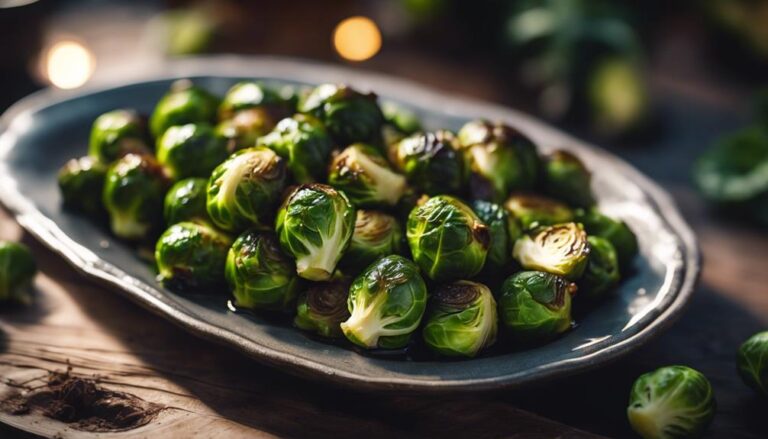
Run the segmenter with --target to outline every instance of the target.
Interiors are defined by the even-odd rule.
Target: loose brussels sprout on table
[[[400,254],[402,250],[403,238],[402,228],[396,219],[391,215],[378,211],[358,209],[353,234],[349,246],[340,262],[340,266],[344,272],[358,272],[379,258],[385,256],[393,254]]]
[[[177,182],[170,188],[165,196],[163,214],[166,224],[175,224],[184,221],[190,221],[194,220],[203,221],[207,221],[208,217],[206,207],[206,198],[207,180],[202,178],[188,178]]]
[[[99,196],[103,191],[106,176],[107,166],[90,156],[86,156],[78,159],[71,159],[61,169],[58,175],[58,183],[65,206],[96,217],[101,216],[106,212]]]
[[[590,252],[585,270],[582,277],[579,281],[580,290],[583,296],[593,299],[600,298],[618,283],[620,277],[618,259],[613,245],[606,239],[596,236],[590,236],[587,238],[590,248]]]
[[[89,155],[103,163],[108,164],[128,153],[148,153],[150,149],[147,142],[146,124],[143,118],[134,111],[121,109],[105,113],[98,117],[92,126],[89,143]]]
[[[31,290],[34,277],[37,272],[37,267],[34,259],[28,248],[22,244],[8,241],[0,241],[0,304],[7,302],[29,303],[32,298]]]
[[[512,218],[518,222],[522,229],[527,230],[540,226],[545,226],[569,222],[573,220],[574,214],[572,210],[566,205],[556,200],[547,197],[525,193],[514,193],[504,202],[504,207],[510,214]]]
[[[463,163],[454,135],[450,131],[439,130],[433,133],[419,133],[408,137],[388,147],[389,158],[395,169],[404,174],[409,183],[428,195],[434,195],[459,192],[464,182]]]
[[[300,183],[308,183],[323,180],[326,176],[327,164],[333,147],[333,143],[325,128],[321,122],[312,116],[301,114],[297,114],[292,117],[281,120],[272,132],[258,139],[258,143],[271,149],[288,161],[288,166],[294,179]]]
[[[228,250],[232,242],[230,237],[203,223],[187,222],[182,222],[171,226],[158,239],[155,250],[155,257],[161,281],[170,288],[186,291],[197,291],[219,286],[224,283],[224,269]]]
[[[490,202],[482,200],[476,200],[472,206],[474,211],[482,222],[487,226],[490,235],[489,246],[485,267],[496,270],[502,270],[508,267],[511,260],[512,251],[511,253],[512,244],[519,238],[522,233],[516,221],[510,219],[508,214],[500,205]]]
[[[768,330],[754,335],[742,344],[738,351],[737,358],[738,372],[744,382],[749,386],[766,397],[768,397]]]
[[[367,144],[357,143],[346,148],[334,157],[331,163],[328,178],[328,183],[346,194],[354,205],[358,207],[372,207],[395,206],[406,189],[406,181],[403,176],[392,171],[385,157],[380,154],[376,148]]]
[[[340,145],[358,142],[368,142],[377,140],[380,135],[384,117],[378,105],[376,95],[372,93],[364,94],[346,85],[323,84],[317,87],[300,101],[298,107],[299,112],[313,115],[322,121],[329,132]]]
[[[543,271],[562,276],[570,280],[578,279],[582,275],[587,264],[590,251],[590,247],[587,235],[580,224],[572,223],[566,223],[557,225],[537,228],[517,240],[513,249],[513,255],[523,268]]]
[[[218,99],[203,89],[196,86],[189,80],[178,80],[172,84],[171,90],[159,100],[150,118],[150,126],[151,134],[156,138],[160,137],[170,126],[183,125],[191,123],[214,123],[216,118]]]
[[[217,136],[211,126],[207,124],[188,124],[169,127],[158,140],[156,151],[158,160],[167,170],[173,180],[192,177],[208,177],[214,169],[226,159],[228,155],[226,145],[221,137]]]
[[[308,287],[299,297],[294,324],[299,328],[329,338],[337,338],[342,337],[341,323],[350,317],[347,303],[349,292],[350,282],[345,279],[316,283]]]
[[[585,210],[579,209],[575,212],[575,221],[583,225],[585,230],[589,235],[603,238],[609,241],[613,246],[616,252],[619,262],[622,267],[629,265],[638,252],[638,245],[636,236],[624,221],[611,218],[601,213],[597,209],[593,208]]]
[[[567,151],[560,150],[552,153],[544,158],[544,189],[546,193],[575,207],[589,207],[595,204],[591,188],[591,174],[578,157]]]

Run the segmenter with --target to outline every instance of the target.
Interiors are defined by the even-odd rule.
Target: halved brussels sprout
[[[544,187],[547,194],[576,207],[589,207],[594,205],[595,201],[591,187],[591,175],[580,159],[569,151],[559,150],[547,155],[544,159]]]
[[[321,120],[330,133],[338,143],[343,145],[358,142],[375,141],[379,137],[384,118],[377,102],[377,97],[374,93],[363,94],[346,85],[323,84],[317,87],[298,103],[298,112],[311,114]]]
[[[739,375],[746,384],[764,396],[768,397],[768,330],[754,335],[744,342],[739,348],[737,356],[737,362]]]
[[[120,109],[101,114],[94,122],[91,130],[89,144],[89,155],[103,163],[108,164],[129,153],[148,153],[150,149],[147,142],[146,124],[143,118],[133,110]]]
[[[495,343],[498,328],[496,302],[488,287],[479,283],[468,281],[458,281],[440,286],[429,298],[426,322],[422,333],[424,341],[429,348],[443,355],[473,357],[482,349]]]
[[[300,183],[308,183],[324,179],[327,167],[328,159],[333,148],[333,143],[325,128],[319,120],[311,116],[302,114],[297,114],[292,117],[281,120],[272,132],[258,139],[258,143],[273,150],[288,162],[288,166],[295,180]]]
[[[377,348],[392,349],[404,347],[420,324],[426,306],[427,289],[417,267],[412,261],[397,255],[391,255],[379,259],[371,265],[354,280],[350,288],[348,302],[350,317],[340,325],[345,337],[354,344],[367,348]]]
[[[344,272],[357,273],[380,257],[395,254],[401,254],[403,237],[402,230],[397,220],[391,215],[377,211],[357,209],[355,227],[350,244],[339,264]]]
[[[634,431],[645,439],[668,439],[697,437],[701,435],[714,417],[716,406],[712,388],[706,377],[698,371],[685,366],[667,366],[640,376],[633,385],[627,410],[629,421]]]
[[[58,183],[65,207],[74,209],[95,217],[100,217],[106,212],[98,194],[102,194],[106,176],[107,166],[90,156],[86,156],[78,159],[73,159],[67,162],[60,170],[58,176]]]
[[[328,180],[329,184],[344,192],[355,206],[362,207],[370,207],[395,206],[406,189],[406,178],[394,172],[385,158],[372,146],[361,143],[356,143],[346,148],[340,153],[336,155],[330,165]]]
[[[590,249],[587,265],[582,277],[579,281],[579,287],[580,295],[593,299],[599,298],[603,296],[619,282],[620,278],[618,259],[613,245],[606,239],[596,236],[588,236],[588,240]]]
[[[208,217],[206,209],[206,197],[207,179],[199,178],[190,178],[188,179],[180,180],[171,187],[165,196],[163,214],[166,224],[170,225],[185,221],[200,220],[207,221]]]
[[[288,103],[280,93],[280,92],[257,82],[249,81],[244,81],[238,83],[231,87],[224,97],[218,109],[219,117],[222,120],[233,118],[239,112],[252,109],[259,109],[264,111],[265,115],[270,115],[265,119],[270,119],[274,121],[270,126],[266,123],[264,132],[267,132],[273,128],[275,122],[289,115],[290,107]]]
[[[590,252],[590,246],[585,232],[580,224],[572,223],[566,223],[557,225],[537,228],[517,240],[513,249],[513,256],[520,264],[525,269],[539,270],[562,276],[570,280],[578,279],[582,274],[586,266]]]
[[[173,225],[166,230],[157,241],[155,249],[155,258],[160,278],[164,285],[169,288],[186,291],[198,291],[223,285],[224,281],[224,269],[228,250],[232,242],[230,237],[203,223],[189,222],[183,222]]]
[[[263,309],[285,311],[290,309],[301,286],[301,280],[296,276],[293,262],[280,250],[277,240],[271,233],[261,232],[252,229],[246,231],[239,236],[229,250],[226,260],[225,276],[235,299],[235,304],[240,307],[252,309]]]
[[[131,240],[139,240],[147,238],[162,224],[162,217],[164,197],[169,180],[163,167],[150,156],[146,155],[128,154],[111,165],[107,172],[102,195],[102,201],[110,217],[111,230],[118,237]]]
[[[584,210],[578,209],[575,213],[575,221],[581,223],[589,235],[601,237],[610,241],[616,251],[620,265],[624,267],[631,263],[638,252],[638,244],[636,236],[624,221],[613,219],[600,213],[596,208]]]
[[[574,217],[573,211],[566,205],[553,199],[533,194],[517,193],[510,196],[504,204],[505,209],[511,214],[512,218],[516,219],[524,230],[528,230],[540,226],[544,226],[558,224],[572,221]]]
[[[355,210],[344,193],[340,192],[329,186],[320,184],[307,184],[298,187],[286,198],[277,214],[276,229],[282,249],[296,259],[296,268],[298,275],[306,279],[317,281],[328,280],[334,272],[338,263],[351,240],[354,231],[356,215]]]
[[[33,279],[37,272],[37,267],[34,259],[28,248],[22,244],[8,241],[0,241],[0,305],[4,302],[10,302],[29,303],[32,299],[32,295],[31,291]]]
[[[234,232],[241,231],[251,226],[266,227],[273,219],[273,210],[285,186],[286,178],[285,161],[271,150],[262,146],[241,150],[233,154],[213,171],[208,183],[207,194],[207,211],[212,221],[221,229]]]
[[[490,236],[490,242],[485,267],[494,270],[500,270],[508,267],[511,260],[511,253],[512,244],[520,237],[522,233],[516,221],[510,219],[508,214],[500,205],[490,202],[482,200],[476,200],[472,206],[474,211],[480,219],[488,228]]]
[[[526,137],[516,130],[507,125],[499,123],[493,124],[484,120],[475,120],[464,125],[458,134],[458,139],[463,151],[469,176],[469,188],[473,198],[497,202],[501,203],[510,191],[531,189],[535,183],[539,172],[539,160],[535,145]]]
[[[550,273],[537,271],[523,271],[515,274],[506,279],[502,285],[498,311],[503,325],[514,339],[524,342],[538,342],[550,339],[570,329],[572,325],[571,309],[572,297],[577,289],[576,285],[559,276]]]
[[[409,183],[425,193],[433,195],[458,192],[463,186],[463,162],[454,136],[451,132],[444,130],[439,130],[433,133],[419,133],[408,137],[394,144],[389,147],[389,158],[395,169],[405,174]]]
[[[200,124],[189,124],[169,127],[158,140],[156,149],[157,159],[167,170],[171,178],[175,180],[192,177],[209,177],[212,171],[228,157],[227,147],[223,139],[215,134],[214,130],[209,124]]]
[[[194,85],[191,81],[184,79],[175,81],[168,92],[159,100],[150,118],[150,129],[153,137],[158,138],[171,126],[182,125],[193,123],[215,123],[218,99],[203,89]]]
[[[407,237],[414,260],[431,280],[442,281],[471,278],[483,268],[488,252],[491,237],[488,228],[470,208],[458,199],[447,195],[441,195],[430,198],[423,204],[413,209],[407,222]]]
[[[297,307],[297,312],[294,323],[298,328],[316,333],[327,338],[336,338],[344,336],[340,324],[349,318],[350,314],[347,305],[350,283],[347,279],[341,279],[328,282],[314,283],[299,296]]]
[[[246,148],[256,146],[258,138],[268,133],[276,125],[277,121],[270,118],[272,117],[265,110],[258,108],[254,108],[240,111],[234,115],[231,119],[226,119],[220,122],[215,128],[215,132],[218,137],[224,140],[228,152],[231,153]]]

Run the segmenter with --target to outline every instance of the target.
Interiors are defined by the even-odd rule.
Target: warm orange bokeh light
[[[380,50],[382,43],[381,34],[376,24],[368,18],[360,16],[348,18],[339,23],[334,31],[333,38],[334,47],[341,57],[353,61],[364,61],[374,56]]]

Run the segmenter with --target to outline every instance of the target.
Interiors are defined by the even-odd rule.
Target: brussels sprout
[[[257,82],[249,81],[245,81],[236,84],[230,88],[222,100],[218,110],[220,120],[232,119],[238,113],[245,110],[258,109],[263,110],[263,115],[268,116],[263,120],[273,120],[272,125],[266,124],[264,132],[270,131],[274,126],[275,122],[289,115],[290,107],[288,103],[278,91]]]
[[[544,158],[544,187],[547,194],[576,207],[589,207],[595,204],[591,188],[591,174],[578,157],[567,151],[557,150]]]
[[[402,134],[410,135],[422,130],[421,122],[415,113],[392,103],[386,103],[382,105],[382,110],[386,124],[392,127]]]
[[[89,215],[101,217],[105,212],[104,208],[98,195],[103,192],[107,168],[104,164],[89,156],[85,156],[78,159],[73,159],[67,162],[61,169],[58,175],[58,183],[65,207],[81,211]]]
[[[472,277],[483,268],[490,245],[491,236],[488,228],[469,207],[459,200],[450,196],[442,195],[431,198],[421,205],[413,209],[408,219],[407,228],[407,237],[414,260],[431,280],[446,281]]]
[[[391,255],[379,259],[371,265],[354,280],[350,288],[348,302],[350,317],[340,325],[344,334],[352,343],[367,348],[375,348],[394,349],[404,347],[420,324],[426,306],[427,289],[417,267],[412,261],[397,255]]]
[[[188,124],[169,127],[157,141],[157,159],[167,170],[172,180],[192,177],[209,177],[214,168],[224,161],[228,157],[227,147],[223,139],[215,134],[213,128],[207,124]]]
[[[110,163],[129,153],[149,153],[149,149],[146,138],[146,122],[135,111],[120,109],[101,114],[94,122],[91,130],[89,144],[89,155],[94,158],[106,164]]]
[[[586,210],[578,209],[575,213],[575,220],[583,225],[585,230],[589,235],[598,236],[611,242],[616,252],[620,265],[624,267],[631,263],[631,262],[638,252],[638,243],[635,235],[625,222],[611,218],[602,214],[595,208]]]
[[[272,120],[270,115],[263,110],[258,108],[239,111],[233,118],[221,121],[215,128],[215,132],[218,137],[224,140],[228,152],[231,153],[241,149],[257,146],[257,141],[259,137],[269,132],[275,126],[276,121]]]
[[[270,148],[282,157],[288,161],[288,166],[295,180],[300,183],[306,183],[321,180],[325,177],[328,161],[333,145],[330,137],[321,122],[312,116],[301,114],[297,114],[292,117],[281,120],[272,132],[258,140],[259,144]]]
[[[596,299],[601,297],[618,283],[620,279],[619,265],[615,250],[612,244],[606,239],[596,236],[588,236],[590,251],[586,268],[579,282],[579,290],[583,296],[593,299]]]
[[[330,338],[337,338],[343,336],[340,324],[350,317],[349,311],[347,307],[347,301],[349,293],[350,282],[343,280],[315,283],[299,296],[297,307],[297,313],[293,323],[300,329],[314,332],[322,336]]]
[[[531,189],[536,181],[540,166],[536,147],[528,138],[509,126],[499,123],[493,124],[483,119],[466,123],[458,133],[458,139],[464,153],[469,175],[469,188],[473,198],[498,202],[502,202],[510,191]]]
[[[485,267],[496,270],[506,268],[511,260],[511,249],[512,243],[518,239],[522,233],[514,220],[510,220],[508,213],[502,207],[497,204],[482,200],[476,200],[472,206],[474,211],[480,219],[488,228],[490,236],[490,242]]]
[[[613,134],[624,133],[639,126],[648,115],[649,105],[649,93],[645,73],[642,65],[636,57],[626,56],[612,56],[598,62],[591,70],[585,86],[586,96],[596,128],[606,134]]]
[[[560,275],[570,280],[578,279],[582,274],[586,266],[590,252],[590,246],[585,232],[580,224],[572,223],[565,223],[557,225],[537,228],[517,240],[513,248],[513,256],[520,264],[525,269],[541,270],[554,274]]]
[[[503,205],[510,214],[512,218],[516,219],[524,230],[528,230],[534,227],[558,224],[572,221],[574,217],[573,211],[566,205],[558,201],[546,197],[530,194],[512,194]]]
[[[234,232],[241,231],[251,226],[266,226],[272,219],[272,212],[286,183],[286,172],[284,160],[271,150],[263,147],[253,147],[236,152],[214,170],[208,182],[206,203],[208,215],[215,225],[224,230]]]
[[[277,240],[271,233],[261,232],[252,229],[245,232],[238,237],[230,249],[226,261],[225,276],[234,297],[237,306],[253,309],[264,309],[284,311],[289,310],[301,286],[301,280],[296,276],[293,262],[280,250]]]
[[[170,126],[183,125],[191,123],[213,123],[216,118],[218,99],[203,89],[194,85],[190,80],[178,80],[173,83],[169,92],[162,97],[157,104],[150,118],[150,128],[152,135],[156,138],[160,137]]]
[[[463,186],[463,168],[461,155],[457,149],[454,135],[450,131],[440,130],[433,133],[421,133],[410,136],[393,145],[389,149],[389,159],[396,169],[405,174],[408,182],[425,193],[432,195],[458,192]]]
[[[538,342],[550,339],[570,329],[572,325],[571,309],[572,297],[576,291],[576,285],[559,276],[544,272],[536,271],[523,271],[515,274],[506,279],[502,285],[499,300],[499,313],[502,324],[509,332],[513,338],[522,342]]]
[[[145,239],[155,232],[162,223],[163,203],[168,181],[165,171],[150,155],[127,154],[111,165],[107,172],[102,197],[103,204],[109,214],[112,232],[118,237],[133,240]]]
[[[386,159],[372,146],[360,143],[356,143],[346,148],[332,160],[329,171],[328,183],[345,193],[353,204],[359,207],[368,207],[395,206],[406,189],[406,180],[403,176],[392,171]]]
[[[714,417],[716,406],[712,388],[706,377],[698,371],[685,366],[667,366],[640,376],[635,382],[631,391],[627,413],[630,424],[635,431],[645,439],[667,439],[699,437]]]
[[[495,343],[498,328],[496,302],[490,290],[484,284],[468,281],[457,281],[440,287],[429,299],[429,306],[426,316],[426,323],[422,333],[424,341],[429,348],[442,355],[474,357],[480,350]]]
[[[741,345],[738,351],[737,358],[738,372],[742,379],[748,386],[768,397],[768,331],[764,331],[756,334],[751,337]]]
[[[344,252],[350,243],[354,231],[356,216],[355,209],[344,194],[327,185],[317,184],[308,184],[297,187],[286,199],[277,214],[276,229],[282,249],[296,259],[296,268],[298,275],[306,279],[317,281],[329,280]]]
[[[363,94],[345,85],[324,84],[317,87],[300,102],[298,106],[299,112],[311,114],[320,119],[337,142],[341,144],[347,144],[358,142],[374,141],[379,136],[384,117],[377,103],[377,97],[374,93]]]
[[[394,217],[383,212],[357,209],[355,227],[350,244],[343,257],[340,264],[343,271],[357,273],[380,257],[395,254],[401,253],[403,237],[400,225]]]
[[[191,178],[178,181],[172,186],[167,193],[164,200],[164,218],[166,224],[175,224],[183,221],[200,220],[208,220],[206,208],[206,197],[207,179],[199,178]]]
[[[228,250],[232,242],[230,237],[203,223],[187,222],[182,222],[173,225],[165,231],[157,241],[155,249],[155,258],[160,278],[165,286],[174,289],[196,291],[216,287],[224,283],[224,270]]]
[[[31,290],[33,279],[37,271],[36,263],[31,253],[27,247],[22,244],[6,241],[0,241],[0,305],[4,302],[13,302],[28,303],[32,300]]]

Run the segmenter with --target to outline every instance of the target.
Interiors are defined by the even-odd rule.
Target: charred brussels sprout
[[[164,285],[172,289],[197,291],[222,285],[224,281],[224,269],[228,250],[232,242],[228,236],[203,223],[187,222],[182,222],[171,226],[158,239],[155,250],[155,256],[160,278]]]
[[[88,156],[68,161],[61,169],[58,175],[58,183],[65,206],[96,217],[101,217],[105,212],[99,196],[103,191],[106,175],[107,167],[92,157]]]
[[[347,305],[350,282],[343,280],[338,280],[327,282],[315,283],[299,296],[296,315],[294,323],[298,328],[316,333],[326,338],[337,338],[343,336],[340,324],[349,318],[350,314]]]
[[[473,204],[473,209],[482,222],[488,227],[490,238],[490,242],[485,267],[496,270],[502,269],[508,266],[511,259],[511,249],[512,243],[518,239],[521,234],[519,227],[515,221],[511,221],[508,214],[502,207],[497,204],[481,200],[476,200]]]
[[[357,143],[348,147],[336,156],[331,163],[328,178],[328,183],[345,193],[353,204],[359,207],[368,207],[391,206],[396,205],[406,189],[406,181],[403,176],[392,171],[386,159],[373,147],[367,144]]]
[[[343,271],[357,272],[366,267],[380,257],[395,254],[401,253],[403,236],[401,227],[397,220],[391,215],[377,211],[357,209],[355,226],[350,244],[343,257],[340,264]]]
[[[613,245],[606,239],[596,236],[589,236],[588,239],[590,250],[587,265],[582,277],[579,282],[579,288],[580,294],[592,299],[596,299],[601,297],[618,283],[620,278],[618,259]]]
[[[221,137],[215,135],[213,128],[206,124],[188,124],[169,127],[158,140],[156,149],[158,161],[167,169],[171,179],[179,179],[191,177],[209,177],[214,168],[224,161],[228,155],[226,144]]]
[[[321,180],[325,177],[326,167],[333,145],[332,141],[321,122],[314,117],[302,114],[297,114],[292,117],[281,120],[272,132],[262,137],[258,141],[260,145],[266,146],[273,150],[288,162],[288,166],[295,180],[300,183],[306,183]]]
[[[110,163],[129,153],[148,153],[149,149],[147,142],[145,121],[135,112],[131,110],[120,109],[104,113],[95,120],[91,130],[89,144],[89,155],[94,158],[106,164]]]
[[[276,229],[282,249],[296,259],[296,268],[298,275],[306,279],[317,281],[328,280],[335,270],[336,266],[350,243],[354,229],[356,216],[355,209],[344,194],[327,185],[317,184],[310,184],[297,187],[285,200],[277,215]]]
[[[566,151],[558,150],[544,158],[544,187],[546,193],[573,206],[580,207],[589,207],[595,204],[591,188],[591,174],[578,157]]]
[[[524,230],[526,230],[540,226],[552,225],[572,221],[574,217],[573,211],[566,205],[558,201],[546,197],[530,194],[513,194],[508,198],[504,204],[505,209],[511,214],[512,218],[516,219]]]
[[[427,288],[419,273],[419,268],[411,261],[395,254],[381,258],[372,264],[353,281],[349,291],[348,306],[351,316],[340,325],[343,333],[352,343],[367,348],[377,348],[392,349],[404,347],[420,324],[425,309],[427,297]]]
[[[235,299],[236,305],[244,308],[288,311],[292,304],[301,285],[301,280],[296,276],[293,262],[281,251],[275,237],[270,233],[248,230],[239,236],[230,249],[226,259],[225,277]]]
[[[276,122],[268,119],[269,116],[264,114],[263,110],[257,109],[244,110],[239,112],[232,118],[221,121],[215,128],[215,132],[216,136],[223,140],[226,146],[226,150],[230,153],[246,148],[256,146],[259,137],[269,132],[274,126]]]
[[[0,305],[4,302],[10,302],[29,303],[32,298],[31,291],[33,279],[37,271],[36,263],[31,253],[27,247],[21,244],[7,241],[0,241]]]
[[[317,87],[298,104],[298,112],[310,114],[321,120],[330,133],[338,143],[345,144],[378,140],[384,118],[378,105],[376,95],[372,93],[363,94],[345,85],[324,84]]]
[[[389,147],[389,159],[396,169],[405,175],[409,183],[425,193],[432,195],[458,192],[463,184],[463,167],[461,155],[457,148],[454,135],[450,131],[440,130],[433,133],[419,133],[408,137],[394,144]]]
[[[589,235],[601,237],[610,241],[616,252],[620,264],[622,267],[629,265],[638,252],[638,244],[636,236],[624,221],[614,219],[602,214],[595,208],[584,210],[577,210],[575,216],[575,220],[583,225],[586,231]]]
[[[182,125],[193,123],[211,123],[215,122],[218,103],[217,98],[201,88],[196,86],[189,80],[178,80],[172,84],[170,91],[163,96],[157,104],[150,118],[150,129],[153,136],[159,138],[170,126]]]
[[[457,281],[438,288],[436,292],[430,297],[428,310],[425,317],[426,321],[422,335],[427,346],[436,352],[448,356],[458,356],[473,357],[482,349],[495,343],[498,328],[496,302],[490,290],[485,285],[469,281]]]
[[[490,244],[490,233],[488,228],[472,210],[462,202],[454,197],[442,195],[431,198],[421,205],[413,209],[408,219],[407,228],[407,237],[413,257],[416,262],[430,279],[438,281],[447,281],[471,277],[478,273],[484,266]]]
[[[513,250],[513,256],[524,269],[540,270],[559,275],[571,280],[578,279],[582,274],[586,266],[590,252],[590,246],[586,234],[580,224],[573,223],[566,223],[557,225],[538,228],[525,235],[516,241]]]
[[[698,437],[702,434],[714,417],[716,406],[712,388],[706,377],[696,370],[683,366],[668,366],[640,376],[635,382],[631,391],[627,414],[631,426],[643,439],[670,439]]]
[[[200,220],[208,220],[206,208],[206,196],[207,180],[202,178],[189,178],[175,183],[169,190],[165,196],[163,214],[166,224],[175,224],[183,221]]]
[[[526,137],[513,128],[499,123],[495,124],[482,120],[468,122],[459,132],[458,139],[463,151],[469,174],[469,188],[473,198],[498,202],[502,202],[510,191],[531,189],[536,181],[539,171],[539,160],[535,145]]]
[[[737,358],[738,372],[744,382],[749,386],[764,396],[768,397],[768,330],[754,335],[742,344],[738,351]]]
[[[522,342],[538,342],[548,340],[570,329],[572,325],[571,309],[572,297],[576,290],[576,285],[559,276],[544,272],[536,271],[523,271],[515,274],[506,279],[502,286],[499,301],[499,313],[502,324],[509,332],[513,338]]]
[[[285,185],[286,177],[285,162],[269,148],[255,147],[236,152],[214,170],[208,182],[207,195],[207,211],[212,221],[221,229],[234,232],[243,230],[253,225],[264,227],[271,223],[273,210]]]
[[[257,82],[247,81],[235,84],[226,94],[222,100],[218,110],[220,120],[230,119],[240,112],[253,109],[260,109],[263,113],[265,122],[273,121],[264,125],[264,132],[271,130],[275,122],[289,115],[290,107],[288,103],[278,91]]]
[[[131,240],[139,240],[144,239],[157,230],[162,222],[162,217],[164,196],[168,185],[168,179],[163,168],[150,156],[133,154],[128,154],[114,163],[107,172],[103,191],[102,202],[109,214],[112,232],[118,237]]]

